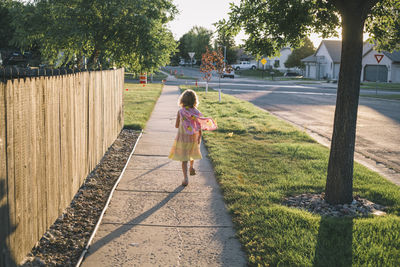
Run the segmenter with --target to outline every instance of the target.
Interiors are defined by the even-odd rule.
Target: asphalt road
[[[256,80],[245,78],[223,79],[219,82],[218,77],[213,77],[209,85],[215,89],[220,87],[223,92],[250,102],[306,130],[321,143],[329,146],[332,134],[334,113],[336,100],[336,84],[301,84],[289,81],[276,82]],[[378,171],[391,180],[400,185],[400,101],[360,97],[358,113],[356,145],[356,159],[369,167]],[[179,73],[183,72],[187,76],[202,78],[198,69],[182,68],[176,68]],[[178,81],[178,83],[193,83],[193,81]],[[382,94],[394,92],[379,92]]]

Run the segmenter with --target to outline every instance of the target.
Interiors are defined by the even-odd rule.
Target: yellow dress
[[[183,127],[182,116],[180,116],[180,120],[178,130],[178,132],[173,145],[170,152],[169,157],[170,159],[180,161],[188,161],[192,160],[203,159],[200,151],[200,145],[198,142],[200,132],[198,131],[191,135],[186,133]]]

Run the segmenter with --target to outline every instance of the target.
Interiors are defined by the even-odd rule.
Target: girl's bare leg
[[[190,175],[195,175],[196,173],[193,166],[194,164],[194,160],[191,160],[190,163],[190,170],[189,168]]]
[[[188,175],[187,171],[188,171],[187,165],[187,161],[183,161],[182,164],[182,168],[184,179],[182,183],[182,185],[186,186],[188,183]]]

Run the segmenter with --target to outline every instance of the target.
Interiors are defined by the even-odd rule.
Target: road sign
[[[188,53],[191,59],[192,58],[193,58],[195,54],[195,52],[188,52]]]
[[[380,54],[375,54],[377,55],[374,55],[378,63],[379,64],[382,59],[383,59],[384,55]]]
[[[264,57],[261,61],[261,62],[264,66],[267,62],[267,61]]]

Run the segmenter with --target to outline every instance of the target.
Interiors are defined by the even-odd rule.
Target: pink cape
[[[213,130],[217,129],[217,123],[211,118],[203,117],[202,113],[198,110],[195,108],[193,108],[184,107],[179,110],[179,113],[182,119],[183,125],[184,130],[185,129],[186,133],[192,135],[200,130]]]

